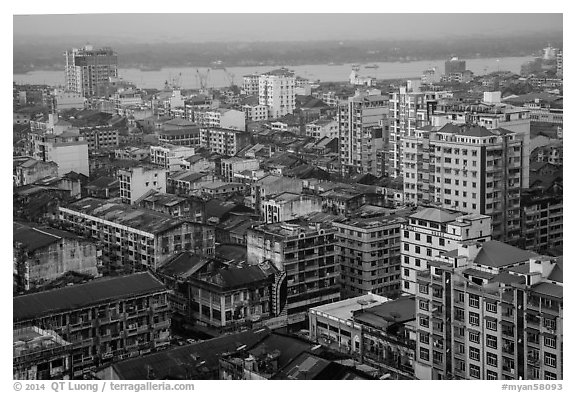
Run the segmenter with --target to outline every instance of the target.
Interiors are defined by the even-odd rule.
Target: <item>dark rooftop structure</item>
[[[362,310],[355,311],[353,319],[357,322],[366,324],[379,329],[387,329],[393,325],[400,323],[405,323],[415,320],[416,316],[415,312],[416,308],[415,303],[415,297],[411,296],[409,297],[401,297],[395,300],[392,300],[379,305]]]
[[[236,352],[242,347],[251,347],[270,334],[269,329],[264,328],[256,330],[225,335],[212,339],[127,360],[119,362],[111,366],[116,375],[121,379],[128,380],[167,379],[217,379],[220,357],[230,353]]]
[[[516,264],[527,261],[532,257],[536,256],[537,254],[531,251],[523,250],[498,241],[493,240],[483,243],[482,248],[473,262],[478,265],[482,265],[495,268],[500,268]]]
[[[45,315],[80,308],[124,298],[124,297],[155,293],[166,290],[165,286],[157,279],[148,272],[144,272],[112,278],[103,278],[86,283],[37,293],[13,297],[13,321],[17,322],[35,318]]]

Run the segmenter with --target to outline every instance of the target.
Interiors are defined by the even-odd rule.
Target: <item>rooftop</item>
[[[97,217],[101,219],[153,234],[160,233],[183,223],[183,221],[165,214],[128,205],[92,198],[84,198],[68,205],[65,208],[91,216]]]
[[[493,240],[483,243],[482,248],[474,260],[474,264],[497,268],[499,268],[516,264],[527,261],[532,257],[536,256],[535,252],[520,249],[498,241]]]
[[[86,283],[30,294],[13,297],[13,322],[23,321],[54,313],[64,312],[102,303],[139,295],[150,294],[167,290],[163,284],[148,272],[144,272],[112,278],[102,278]]]
[[[392,214],[393,215],[383,215],[375,217],[367,218],[356,218],[350,219],[341,223],[340,225],[345,225],[364,229],[368,229],[379,228],[383,226],[398,223],[402,223],[406,221],[405,219]]]
[[[457,213],[448,211],[444,209],[436,208],[424,208],[409,216],[410,218],[441,223],[450,222],[456,220],[456,218],[462,215],[462,213]]]
[[[383,328],[385,329],[394,324],[399,323],[405,323],[413,320],[416,318],[415,311],[416,309],[414,297],[401,297],[397,299],[389,301],[379,305],[366,309],[355,312],[354,319],[357,322],[367,324],[377,328]]]
[[[354,311],[366,309],[377,306],[390,300],[388,298],[372,294],[364,295],[335,302],[311,308],[310,310],[313,310],[317,312],[327,314],[341,320],[347,320],[352,318]]]
[[[198,374],[211,371],[218,368],[220,357],[227,353],[234,352],[242,346],[251,347],[270,334],[270,330],[264,329],[224,335],[213,339],[162,351],[118,362],[112,366],[121,379],[130,380],[145,380],[149,378],[149,372],[153,371],[155,379],[192,379],[191,373]]]
[[[13,241],[22,245],[29,251],[34,251],[58,242],[64,238],[79,238],[74,234],[69,232],[57,230],[50,228],[38,228],[14,222],[13,225]]]

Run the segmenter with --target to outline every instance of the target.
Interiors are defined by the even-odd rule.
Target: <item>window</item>
[[[406,231],[402,232],[404,233],[404,238],[409,238],[409,231],[404,230]]]
[[[404,249],[405,251],[409,251],[409,244],[405,243],[404,245]]]
[[[420,359],[425,361],[429,361],[429,350],[425,348],[420,348]]]
[[[551,348],[556,348],[556,338],[554,337],[544,336],[544,346]]]
[[[409,277],[410,273],[410,270],[408,268],[404,268],[404,275],[405,277]]]
[[[416,233],[415,236],[415,240],[420,241],[420,234]]]
[[[429,321],[427,317],[423,317],[421,316],[419,320],[419,322],[420,326],[427,327],[429,327]]]
[[[432,255],[432,249],[429,249],[429,247],[426,251],[427,256],[431,257]]]
[[[498,356],[495,354],[488,352],[487,353],[487,358],[486,356],[487,363],[488,365],[496,367],[498,366]]]
[[[480,334],[479,332],[471,331],[469,333],[469,338],[470,342],[477,343],[479,344],[480,342]]]
[[[429,292],[428,286],[423,284],[420,284],[419,287],[419,292],[424,294],[428,294]]]
[[[457,290],[456,298],[456,302],[461,303],[465,302],[464,301],[465,296],[464,292],[458,291]]]
[[[544,379],[547,380],[555,380],[557,379],[557,375],[554,373],[548,371],[544,371]]]
[[[492,348],[497,349],[498,347],[498,337],[487,334],[486,337],[486,345],[488,348]]]
[[[420,254],[420,246],[415,246],[415,253]]]
[[[445,240],[444,238],[440,238],[439,241],[439,245],[441,246],[445,246]]]
[[[429,309],[429,305],[428,301],[422,300],[420,300],[419,303],[419,308],[422,310],[428,311]]]
[[[472,364],[470,366],[470,377],[473,378],[480,379],[480,367]]]
[[[497,331],[497,324],[496,320],[490,319],[486,319],[486,327],[488,330]]]
[[[429,344],[429,340],[430,336],[428,333],[424,333],[422,331],[419,335],[419,341],[424,344]]]
[[[459,308],[455,308],[455,320],[460,321],[464,321],[465,317],[465,315],[464,310]]]
[[[496,313],[497,311],[497,305],[496,303],[486,302],[485,304],[486,310],[487,312]]]
[[[546,352],[544,354],[544,361],[545,365],[552,367],[556,367],[556,356],[557,355]]]
[[[471,312],[469,314],[469,323],[474,326],[479,326],[479,314]]]
[[[404,285],[403,283],[404,289],[410,289],[410,283],[408,281],[404,281]]]
[[[487,370],[487,380],[498,380],[498,373],[490,370]]]
[[[471,346],[469,349],[469,358],[472,360],[480,361],[480,351],[478,348],[474,347]]]
[[[470,294],[469,297],[469,306],[475,308],[479,308],[479,297],[478,295]]]
[[[443,355],[442,353],[437,351],[433,351],[433,359],[434,363],[441,364],[443,363]]]
[[[418,267],[420,267],[421,263],[420,259],[416,258],[415,261],[415,265]]]
[[[427,236],[427,243],[431,244],[432,242],[432,236],[428,235]]]

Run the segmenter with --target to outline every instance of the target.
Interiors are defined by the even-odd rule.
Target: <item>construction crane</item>
[[[200,90],[204,91],[208,88],[208,82],[210,70],[209,68],[205,73],[199,72],[201,71],[197,69],[197,80],[200,87]]]
[[[235,74],[234,74],[226,69],[225,67],[224,70],[224,71],[228,79],[230,86],[231,87],[235,85],[234,82]]]

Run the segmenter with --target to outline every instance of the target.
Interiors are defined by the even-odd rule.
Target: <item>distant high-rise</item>
[[[88,45],[81,49],[75,48],[65,52],[66,61],[65,72],[66,86],[67,90],[76,92],[85,97],[99,96],[101,90],[100,86],[104,83],[108,82],[111,78],[117,78],[118,74],[118,67],[117,54],[110,48],[94,49],[92,46]]]
[[[387,97],[377,94],[371,94],[367,92],[357,92],[357,94],[338,106],[338,112],[340,147],[340,158],[342,175],[365,173],[377,174],[377,160],[376,156],[377,150],[383,148],[382,129],[388,115],[388,103]]]
[[[273,119],[281,117],[288,114],[292,114],[295,108],[295,78],[294,73],[286,69],[282,68],[265,73],[259,76],[259,104],[268,106],[268,117]]]
[[[445,62],[445,75],[448,75],[453,73],[464,72],[466,69],[466,61],[462,60],[459,60],[458,57],[454,57]]]

